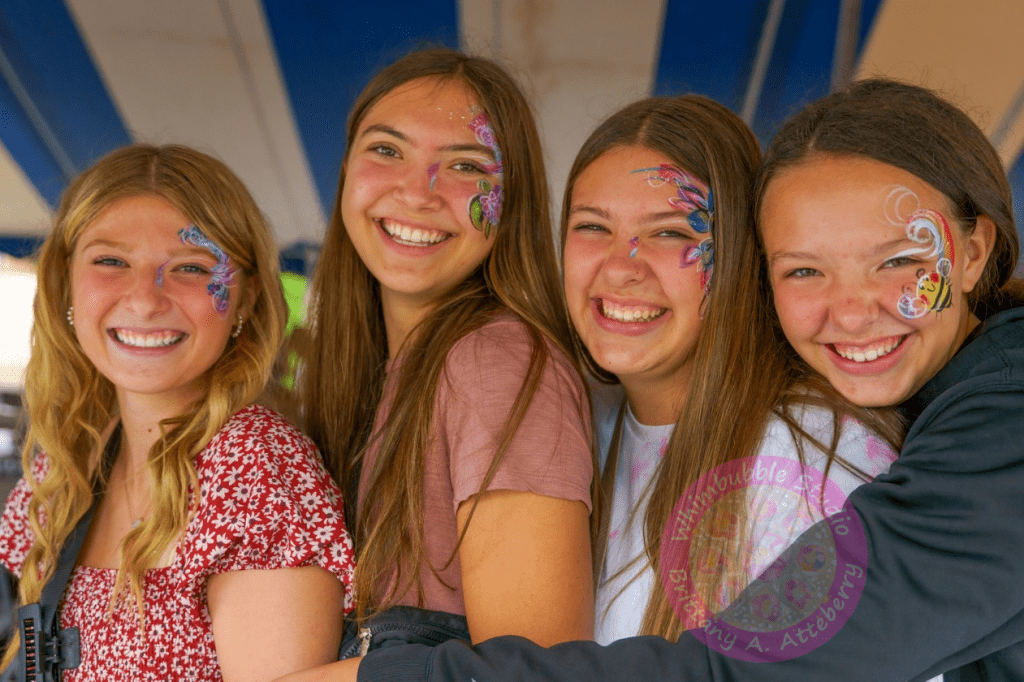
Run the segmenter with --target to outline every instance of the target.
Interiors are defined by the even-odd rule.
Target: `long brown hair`
[[[714,198],[712,229],[715,264],[693,361],[695,367],[685,403],[650,488],[650,499],[644,520],[645,554],[622,569],[623,574],[637,563],[649,564],[658,577],[662,536],[680,496],[696,484],[699,477],[725,462],[756,455],[771,416],[776,413],[791,427],[802,460],[802,443],[810,442],[829,453],[830,467],[840,435],[837,418],[832,443],[820,443],[802,430],[790,409],[808,402],[853,415],[879,430],[893,443],[899,438],[896,426],[847,404],[826,383],[810,381],[791,365],[784,340],[772,334],[773,311],[770,298],[762,291],[753,221],[751,189],[760,158],[760,147],[748,127],[727,108],[702,96],[690,95],[671,98],[649,98],[625,107],[598,127],[581,149],[570,173],[561,217],[564,242],[574,181],[597,157],[617,146],[638,145],[654,150],[708,185]],[[697,575],[693,589],[707,605],[718,602],[715,596],[731,576],[747,573],[749,557],[742,552],[748,513],[743,496],[732,495],[719,502],[715,510],[721,518],[733,514],[742,533],[725,541],[706,534],[695,534],[690,556],[702,556],[716,549],[725,558],[715,573]],[[651,591],[639,634],[654,634],[676,641],[684,628],[663,588]],[[573,337],[582,361],[598,379],[615,380],[593,362],[577,336]]]
[[[851,84],[847,89],[816,100],[788,121],[779,131],[766,152],[764,163],[755,185],[756,215],[760,214],[767,186],[779,172],[820,154],[867,157],[905,170],[939,190],[946,198],[954,220],[967,235],[972,234],[979,216],[988,216],[996,226],[995,244],[980,280],[967,297],[974,313],[981,320],[1021,299],[1024,283],[1012,278],[1020,254],[1019,238],[1015,225],[1010,185],[997,152],[979,127],[963,111],[927,88],[888,79],[866,79]]]
[[[80,237],[106,207],[121,199],[139,196],[159,197],[180,211],[227,252],[242,279],[236,293],[240,301],[253,301],[240,335],[230,339],[223,354],[201,377],[207,390],[183,414],[161,421],[161,435],[148,453],[147,466],[151,484],[152,513],[124,538],[117,587],[130,586],[141,615],[143,574],[180,535],[188,524],[190,496],[197,500],[199,494],[193,458],[236,411],[255,400],[266,383],[282,339],[286,312],[279,276],[276,246],[259,210],[241,181],[220,161],[186,147],[137,144],[110,153],[76,178],[65,192],[51,232],[40,251],[31,354],[26,377],[26,399],[29,427],[22,462],[32,491],[28,514],[34,540],[23,565],[19,591],[23,604],[38,601],[42,587],[53,574],[59,551],[72,529],[93,502],[93,487],[104,485],[104,472],[98,461],[104,433],[118,412],[114,387],[87,358],[65,316],[71,301],[69,265]],[[38,483],[31,474],[36,455],[45,451],[50,468]]]
[[[424,544],[423,495],[424,458],[431,432],[435,394],[449,352],[459,339],[491,320],[499,311],[511,311],[525,324],[534,342],[531,363],[480,491],[485,491],[534,394],[548,357],[548,343],[571,358],[568,325],[565,318],[549,215],[549,201],[539,139],[529,105],[511,76],[493,62],[444,49],[412,53],[385,68],[362,90],[349,117],[347,132],[350,146],[367,111],[385,95],[404,83],[423,78],[442,82],[457,81],[470,88],[487,114],[502,152],[504,171],[501,219],[492,250],[479,268],[443,296],[405,341],[394,400],[387,421],[378,433],[370,434],[382,396],[388,350],[378,284],[360,260],[345,230],[340,203],[346,177],[343,165],[332,216],[312,286],[312,320],[308,350],[300,376],[301,412],[306,431],[320,448],[346,497],[348,519],[354,522],[358,561],[355,582],[357,616],[385,606],[414,585],[423,599],[419,567],[427,561]],[[359,508],[353,507],[364,456],[371,441],[379,449]]]

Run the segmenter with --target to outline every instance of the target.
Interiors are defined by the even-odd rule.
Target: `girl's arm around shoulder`
[[[343,615],[351,608],[350,584],[354,563],[351,541],[344,524],[340,494],[323,467],[315,447],[277,414],[257,406],[242,420],[232,419],[224,438],[215,444],[219,449],[204,465],[212,470],[200,474],[204,489],[204,504],[200,509],[203,527],[198,536],[216,538],[206,560],[207,599],[221,670],[226,680],[271,680],[283,674],[336,660],[341,636]]]

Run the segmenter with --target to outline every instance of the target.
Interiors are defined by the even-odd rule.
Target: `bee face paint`
[[[471,221],[475,228],[483,232],[486,238],[497,227],[500,219],[502,192],[501,182],[503,174],[502,156],[495,137],[493,129],[485,112],[479,111],[468,124],[479,143],[490,149],[494,156],[494,163],[483,164],[483,170],[496,177],[493,184],[485,178],[478,181],[477,188],[481,192],[470,199],[468,209]]]
[[[691,228],[699,234],[709,235],[698,244],[689,246],[680,254],[680,267],[685,268],[696,265],[700,274],[701,286],[707,294],[714,264],[714,247],[710,232],[714,208],[712,191],[704,183],[674,166],[664,164],[660,166],[635,170],[633,173],[646,173],[648,183],[652,186],[659,186],[670,181],[677,186],[677,196],[669,199],[670,205],[677,209],[690,211],[687,220]]]
[[[922,268],[917,271],[918,282],[906,285],[897,303],[897,310],[908,319],[920,318],[930,312],[940,312],[952,306],[953,299],[949,280],[955,260],[954,244],[948,223],[942,214],[934,210],[917,208],[920,203],[912,191],[904,187],[896,187],[888,195],[886,205],[886,219],[896,224],[905,221],[907,239],[922,246],[909,248],[899,253],[895,257],[915,256],[926,259],[937,258],[934,271],[928,272]],[[914,209],[902,220],[907,209]]]
[[[183,243],[205,248],[213,254],[217,261],[212,269],[210,282],[207,287],[208,293],[212,296],[214,309],[221,315],[225,314],[229,308],[230,288],[234,282],[234,276],[235,270],[229,266],[230,259],[222,249],[208,238],[198,227],[193,224],[177,232]]]

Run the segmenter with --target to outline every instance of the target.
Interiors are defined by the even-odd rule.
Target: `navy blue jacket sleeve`
[[[1024,363],[1004,362],[990,356],[997,370],[958,380],[955,387],[934,397],[913,424],[901,455],[888,473],[857,489],[849,498],[864,527],[869,555],[863,594],[848,621],[816,649],[791,660],[755,663],[740,661],[711,650],[688,632],[675,644],[656,637],[631,638],[603,647],[591,642],[571,642],[544,649],[518,637],[500,637],[472,647],[455,641],[433,648],[411,646],[372,652],[361,663],[359,682],[410,681],[447,682],[629,680],[800,682],[920,682],[989,656],[1009,669],[1024,663],[1018,646],[1024,639]],[[987,676],[987,680],[1024,679],[1024,670]]]

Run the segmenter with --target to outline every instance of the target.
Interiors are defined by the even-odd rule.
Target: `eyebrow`
[[[685,220],[689,214],[688,212],[677,210],[672,211],[658,212],[648,214],[642,217],[639,222],[640,225],[647,225],[660,222],[664,220],[680,218]],[[590,213],[609,221],[611,216],[606,210],[592,206],[572,206],[568,215],[573,215],[577,213]]]
[[[769,264],[774,265],[777,261],[786,259],[807,260],[818,260],[819,256],[809,252],[790,251],[792,252],[780,252],[772,255],[769,259]],[[873,257],[878,257],[900,245],[910,243],[915,243],[905,237],[901,237],[878,244],[870,250],[869,255]],[[928,249],[927,244],[920,244],[922,249]]]
[[[125,243],[107,239],[97,238],[80,247],[82,251],[92,248],[112,248],[124,250],[130,252],[131,250]],[[172,250],[169,255],[176,257],[184,255],[203,255],[212,256],[211,252],[205,248],[187,244],[182,244]]]
[[[470,152],[479,153],[490,158],[496,158],[492,150],[485,145],[473,143],[466,144],[454,144],[441,147],[438,151],[452,153],[461,153]],[[410,139],[406,135],[395,129],[384,124],[372,124],[365,129],[359,136],[361,138],[371,133],[379,133],[388,135],[397,139],[403,142],[410,143]]]

